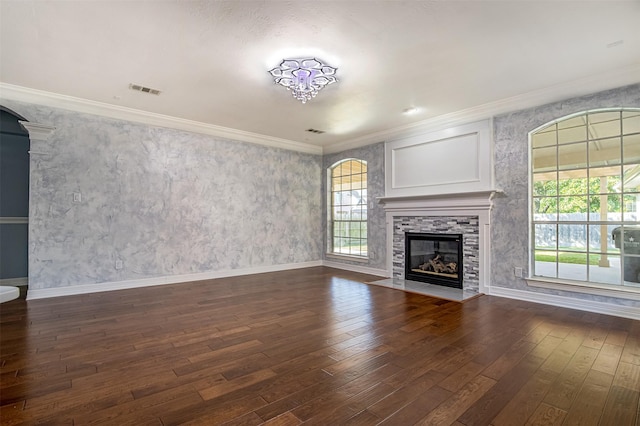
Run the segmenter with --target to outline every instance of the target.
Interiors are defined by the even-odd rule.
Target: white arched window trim
[[[337,162],[329,167],[327,175],[328,183],[327,187],[328,225],[328,254],[332,255],[353,257],[359,259],[364,259],[368,258],[367,217],[367,161],[355,158],[348,158]]]
[[[610,108],[585,111],[556,119],[529,132],[530,174],[529,194],[530,206],[530,276],[527,283],[532,286],[575,291],[579,292],[640,300],[640,243],[636,254],[633,247],[636,227],[640,230],[640,179],[634,176],[640,174],[640,108]]]

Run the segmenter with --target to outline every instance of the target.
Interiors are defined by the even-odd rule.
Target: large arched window
[[[338,162],[329,168],[329,221],[330,247],[329,252],[335,254],[367,257],[367,165],[365,161],[354,159],[348,159]]]
[[[547,124],[530,133],[531,162],[532,276],[560,280],[576,281],[640,291],[640,109],[619,109],[589,111],[562,118]]]

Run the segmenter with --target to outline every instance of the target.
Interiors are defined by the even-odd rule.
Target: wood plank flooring
[[[640,321],[631,320],[489,296],[478,297],[463,304],[366,284],[377,277],[320,267],[300,270],[31,301],[16,300],[0,305],[0,421],[3,426],[22,424],[192,425],[376,425],[637,425],[640,391]]]

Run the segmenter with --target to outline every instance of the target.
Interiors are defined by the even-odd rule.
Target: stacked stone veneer
[[[405,232],[411,232],[455,234],[463,234],[463,289],[478,292],[479,288],[479,216],[396,216],[393,223],[393,278],[404,279],[405,271],[405,261],[404,257],[405,245]]]

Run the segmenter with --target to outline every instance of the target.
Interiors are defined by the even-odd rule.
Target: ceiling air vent
[[[155,95],[159,95],[161,93],[160,90],[154,89],[147,87],[139,85],[134,84],[130,84],[129,87],[132,90],[138,91]]]
[[[308,129],[305,131],[317,134],[321,134],[326,132],[324,131],[319,130],[311,128],[309,129]]]

